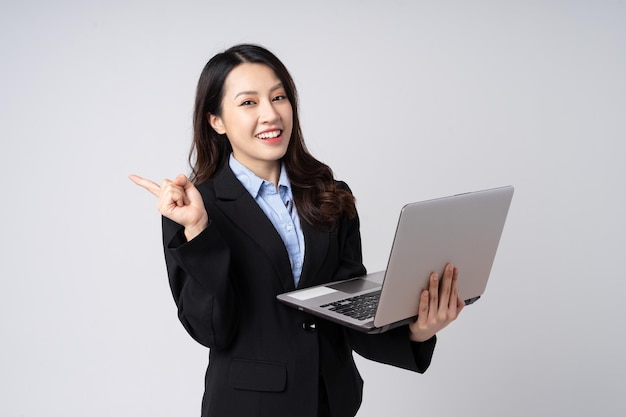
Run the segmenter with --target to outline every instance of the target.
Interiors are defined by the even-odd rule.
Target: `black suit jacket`
[[[325,387],[333,417],[353,417],[360,406],[363,383],[352,358],[352,350],[370,359],[419,372],[426,371],[436,342],[434,338],[424,343],[410,343],[407,327],[401,327],[380,335],[365,335],[313,317],[281,304],[276,299],[276,294],[295,289],[288,254],[279,235],[258,205],[226,165],[212,180],[198,186],[210,218],[210,225],[198,236],[187,243],[181,226],[163,218],[163,235],[169,280],[181,323],[194,339],[210,349],[201,416],[257,417],[266,416],[316,417],[319,387]],[[345,218],[336,231],[321,230],[302,221],[305,240],[305,257],[299,288],[363,274],[359,220]]]

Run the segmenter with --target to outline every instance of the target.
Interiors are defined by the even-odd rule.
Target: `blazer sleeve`
[[[436,343],[436,336],[424,342],[410,342],[408,324],[377,335],[370,335],[354,330],[346,329],[352,349],[365,358],[378,362],[422,373],[429,367]],[[334,280],[345,279],[365,274],[366,270],[362,261],[362,250],[360,232],[360,223],[358,215],[352,219],[344,219],[341,226],[342,229],[339,234],[342,239],[341,259]],[[346,183],[339,182],[337,187],[352,192]]]
[[[436,335],[424,342],[412,342],[409,338],[408,324],[388,331],[377,335],[370,335],[353,330],[348,330],[350,342],[353,350],[362,356],[370,360],[421,373],[425,372],[430,365],[436,342]]]
[[[228,346],[234,338],[238,325],[236,299],[229,275],[230,250],[217,230],[210,225],[199,235],[190,241],[186,240],[182,226],[164,217],[162,222],[165,259],[171,290],[178,309],[178,316],[185,329],[196,341],[209,348],[219,349]]]

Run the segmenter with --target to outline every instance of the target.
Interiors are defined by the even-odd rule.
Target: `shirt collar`
[[[229,165],[231,169],[236,177],[251,195],[255,200],[264,184],[272,184],[269,182],[259,177],[235,158],[231,152],[229,159]],[[291,186],[283,163],[281,163],[281,169],[278,184],[280,190],[284,186],[288,195],[291,195]]]

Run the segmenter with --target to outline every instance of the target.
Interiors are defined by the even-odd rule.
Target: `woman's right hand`
[[[171,220],[183,226],[185,235],[188,241],[200,234],[208,226],[208,214],[206,210],[201,196],[199,192],[190,180],[183,174],[178,175],[174,180],[164,179],[160,186],[156,183],[152,181],[133,174],[128,177],[136,184],[147,190],[158,198],[158,202],[157,206],[160,213]]]

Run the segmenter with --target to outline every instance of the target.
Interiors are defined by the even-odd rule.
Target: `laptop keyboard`
[[[348,316],[361,321],[373,318],[375,314],[378,304],[381,292],[381,291],[353,297],[322,305],[320,307],[329,309],[331,311]]]

